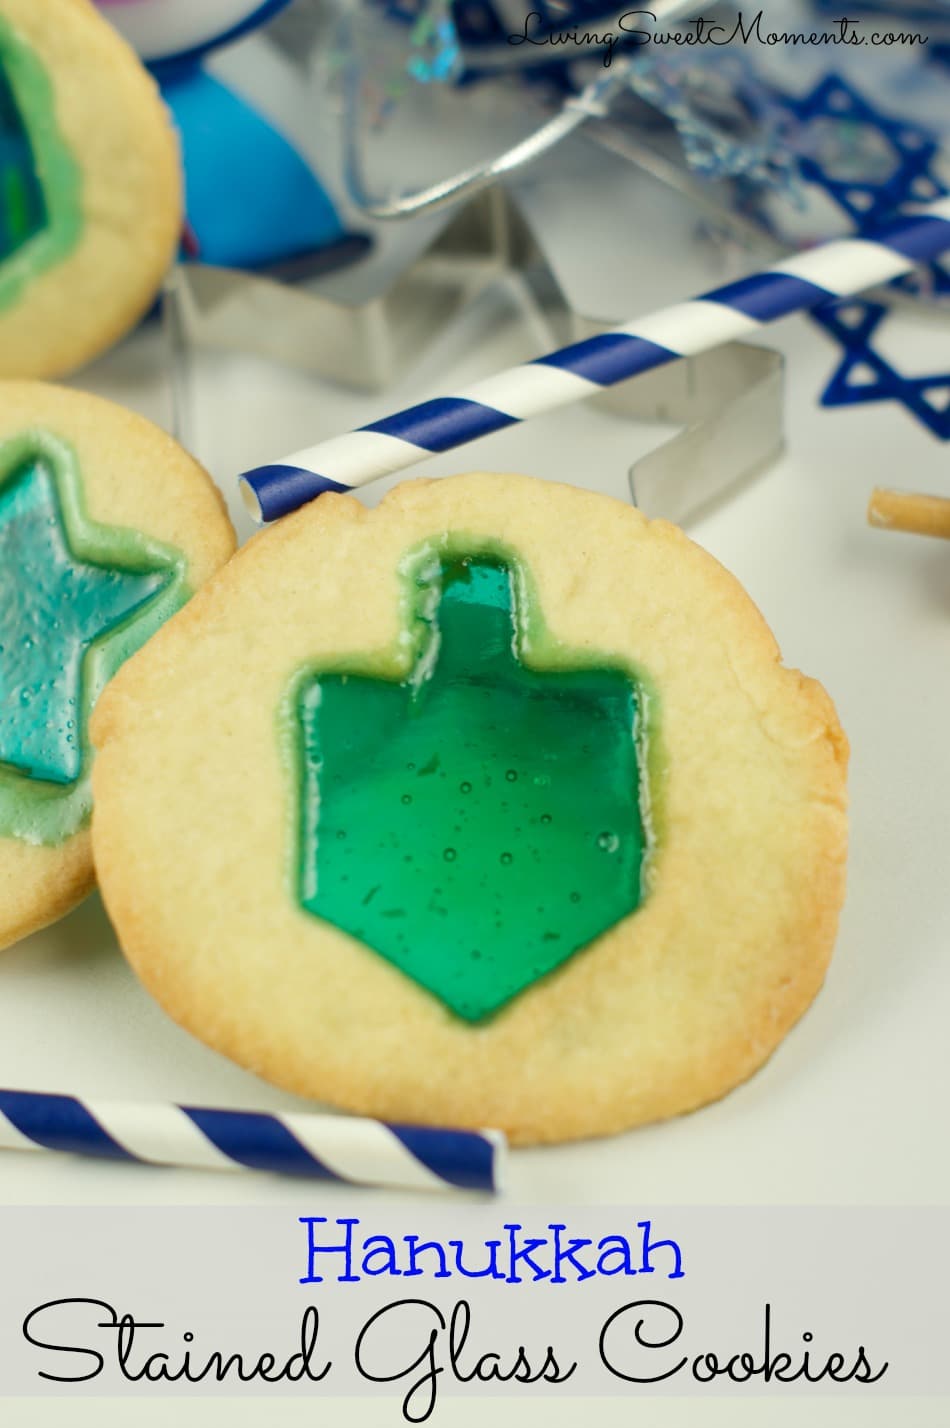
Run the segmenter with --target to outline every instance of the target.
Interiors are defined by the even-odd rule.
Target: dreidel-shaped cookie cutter
[[[403,229],[395,250],[369,273],[368,297],[357,270],[315,290],[269,277],[198,265],[179,267],[171,277],[166,303],[166,325],[174,351],[171,365],[177,379],[175,404],[178,430],[188,431],[189,353],[195,348],[237,349],[310,372],[316,377],[360,389],[377,390],[392,382],[450,322],[494,283],[517,284],[523,301],[515,305],[532,324],[534,343],[541,328],[558,341],[579,340],[606,327],[574,311],[516,202],[501,189],[474,199],[452,219],[428,220],[414,235]],[[632,499],[647,513],[684,523],[766,469],[782,450],[782,358],[778,353],[733,342],[603,391],[591,404],[630,421],[667,422],[685,429],[636,462],[630,471]],[[407,270],[398,269],[412,247],[420,251]]]
[[[629,321],[457,390],[438,395],[350,432],[243,473],[239,484],[248,510],[261,523],[278,518],[327,492],[348,491],[425,459],[571,403],[600,395],[604,389],[691,356],[714,350],[761,329],[764,324],[835,298],[847,297],[885,279],[911,272],[916,263],[950,248],[950,198],[908,207],[863,239],[839,239],[685,302]]]

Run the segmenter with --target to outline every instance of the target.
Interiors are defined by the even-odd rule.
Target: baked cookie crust
[[[7,65],[15,88],[42,89],[42,106],[52,100],[52,118],[39,126],[49,152],[37,157],[45,182],[67,186],[81,213],[77,236],[47,261],[36,261],[38,239],[0,263],[0,377],[59,377],[79,367],[120,339],[148,309],[175,254],[182,229],[182,186],[177,139],[156,85],[131,48],[88,0],[0,0],[0,62]],[[62,171],[72,165],[73,179]]]
[[[83,393],[34,382],[0,382],[0,468],[7,468],[10,451],[43,451],[51,441],[73,457],[86,516],[105,527],[131,529],[181,554],[183,585],[194,591],[231,556],[235,546],[234,533],[219,493],[202,467],[168,435],[143,418],[105,400]],[[0,836],[0,948],[59,918],[91,890],[94,880],[89,824],[59,842],[38,842],[26,837]]]
[[[117,674],[96,707],[93,839],[102,892],[126,953],[143,982],[175,1019],[214,1048],[290,1091],[379,1117],[421,1123],[501,1127],[515,1143],[548,1142],[608,1133],[689,1110],[722,1095],[759,1068],[817,994],[831,954],[845,880],[847,745],[830,700],[818,683],[782,666],[774,637],[738,582],[680,531],[607,497],[522,476],[474,474],[402,484],[373,512],[349,496],[326,495],[258,536]],[[559,645],[638,674],[655,697],[648,764],[655,835],[647,895],[640,907],[481,1024],[466,1024],[370,948],[301,909],[293,889],[294,787],[283,722],[287,691],[302,666],[329,668],[364,657],[404,678],[412,661],[400,614],[400,563],[423,543],[461,540],[473,549],[505,547],[527,568],[550,636]]]

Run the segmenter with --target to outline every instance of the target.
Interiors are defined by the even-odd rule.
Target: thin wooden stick
[[[950,540],[950,499],[883,488],[875,488],[872,493],[867,512],[869,524],[880,528],[937,537]]]

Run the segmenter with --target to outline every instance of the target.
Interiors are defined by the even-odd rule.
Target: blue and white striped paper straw
[[[257,521],[273,521],[325,492],[343,492],[529,418],[589,396],[603,388],[669,362],[736,340],[752,338],[766,323],[831,300],[843,299],[906,273],[950,247],[950,197],[901,210],[896,217],[865,236],[833,241],[792,257],[778,265],[497,374],[454,394],[439,396],[358,429],[244,473],[239,479],[245,502]]]
[[[280,1114],[174,1105],[82,1100],[73,1096],[0,1089],[0,1149],[45,1149],[126,1162],[205,1169],[268,1171],[291,1176],[404,1189],[497,1191],[506,1142],[499,1131],[476,1132],[385,1124],[370,1119],[290,1112]]]

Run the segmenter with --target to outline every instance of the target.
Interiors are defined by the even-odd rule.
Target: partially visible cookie
[[[771,631],[737,581],[677,529],[603,496],[523,477],[479,474],[402,484],[371,512],[350,496],[325,495],[258,536],[119,673],[96,708],[93,839],[102,893],[126,954],[147,987],[178,1022],[236,1061],[294,1092],[390,1120],[504,1129],[518,1143],[599,1135],[685,1111],[721,1095],[761,1066],[818,991],[830,956],[844,890],[846,741],[824,689],[781,663]]]
[[[96,696],[117,668],[230,557],[236,541],[220,497],[206,473],[171,437],[140,417],[106,401],[79,392],[31,382],[0,382],[0,947],[60,917],[92,888],[93,874],[89,831],[91,751],[87,720]]]
[[[0,0],[0,376],[51,377],[72,371],[114,343],[147,311],[175,254],[182,226],[182,194],[177,141],[155,84],[130,47],[87,0]]]

